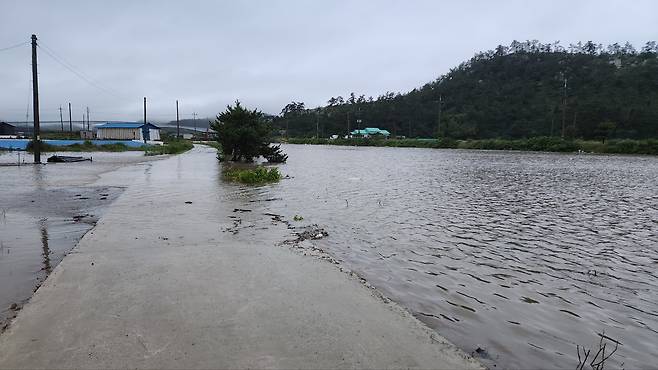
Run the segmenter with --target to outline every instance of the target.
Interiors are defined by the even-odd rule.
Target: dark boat
[[[53,155],[47,159],[47,162],[52,163],[66,163],[75,162],[92,161],[92,158],[88,158],[73,156],[63,156]]]

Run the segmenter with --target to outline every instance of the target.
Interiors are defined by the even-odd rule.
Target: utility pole
[[[348,110],[347,115],[347,134],[349,138],[350,132],[350,113]]]
[[[567,79],[568,78],[564,77],[564,92],[563,99],[562,120],[562,125],[561,136],[564,140],[565,130],[566,114],[567,94]]]
[[[33,91],[33,107],[34,129],[33,137],[34,147],[34,163],[39,164],[41,163],[40,140],[40,125],[39,108],[38,85],[37,60],[37,36],[33,33],[31,37],[32,55],[32,69]]]
[[[90,129],[90,114],[89,107],[86,107],[87,117],[87,131],[91,130]]]
[[[194,127],[194,131],[196,135],[197,129],[196,120],[197,114],[195,111],[193,114]]]
[[[443,95],[439,94],[438,109],[438,122],[437,133],[440,138],[441,136],[441,122],[442,104],[442,96]]]
[[[64,132],[63,118],[62,113],[62,108],[60,104],[59,111],[60,115],[61,131]]]
[[[72,117],[71,104],[69,101],[68,105],[69,117],[69,131],[72,132]]]
[[[177,99],[176,102],[176,114],[177,132],[177,139],[180,138],[180,133],[179,116],[179,104]]]
[[[553,137],[554,133],[554,129],[555,113],[555,106],[553,106],[551,110],[551,124],[550,133],[550,137]]]
[[[146,126],[147,122],[147,99],[148,98],[144,97],[143,107],[144,123]],[[146,144],[146,137],[144,137],[144,141]]]
[[[81,124],[81,130],[84,131],[85,129],[85,121],[86,123],[85,113],[83,112]]]

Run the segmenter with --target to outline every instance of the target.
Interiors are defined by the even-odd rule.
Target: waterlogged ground
[[[93,156],[94,161],[66,164],[31,165],[32,157],[23,152],[0,152],[0,331],[30,297],[34,291],[87,231],[92,228],[106,207],[123,192],[124,188],[131,182],[130,178],[119,179],[111,185],[94,186],[100,175],[127,165],[152,160],[156,157],[145,158],[142,153],[84,153],[86,157]],[[50,155],[46,153],[41,157],[44,161]],[[13,164],[24,163],[19,167]]]
[[[279,167],[287,178],[278,183],[256,187],[227,183],[222,177],[212,149],[199,148],[169,161],[125,167],[126,163],[142,161],[143,157],[129,159],[133,153],[108,154],[89,163],[0,168],[0,306],[4,316],[12,312],[4,307],[17,300],[3,282],[10,281],[25,298],[38,282],[91,226],[105,204],[131,184],[139,188],[128,193],[144,217],[157,217],[157,204],[140,198],[140,192],[171,196],[157,187],[154,179],[183,182],[188,201],[180,207],[192,207],[219,228],[222,239],[271,244],[283,224],[299,231],[313,223],[330,234],[312,242],[354,271],[467,352],[472,352],[490,367],[517,368],[573,368],[577,365],[576,345],[594,346],[602,335],[621,344],[606,367],[653,368],[658,361],[658,272],[658,157],[644,157],[388,148],[363,148],[287,145],[288,163]],[[167,243],[171,237],[207,243],[204,226],[181,217],[188,235],[171,235],[162,229],[161,243]],[[217,198],[223,209],[205,206],[204,199]],[[15,152],[0,157],[0,162],[14,160]],[[101,180],[97,166],[105,166]]]
[[[473,352],[488,365],[507,368],[572,368],[577,364],[576,345],[594,346],[602,334],[620,342],[618,351],[608,363],[608,367],[653,368],[658,362],[658,201],[658,158],[534,153],[286,145],[289,160],[280,170],[293,178],[252,190],[271,211],[292,220],[295,214],[305,218],[296,224],[316,224],[328,231],[329,237],[314,242],[353,270],[467,352]]]

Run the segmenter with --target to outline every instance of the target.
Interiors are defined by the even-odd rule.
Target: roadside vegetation
[[[288,139],[286,143],[297,144],[335,145],[354,146],[405,147],[426,148],[480,149],[489,150],[510,150],[556,152],[577,152],[619,154],[637,154],[658,155],[658,139],[637,140],[627,139],[616,139],[604,141],[584,140],[568,140],[552,137],[536,137],[527,139],[492,139],[470,140],[458,140],[446,138],[436,139],[399,139],[365,138],[340,139],[292,138]]]
[[[121,143],[99,145],[95,145],[90,141],[86,141],[80,145],[78,143],[66,146],[61,146],[51,145],[44,142],[40,143],[41,152],[113,152],[136,151],[144,150],[139,147],[129,147]],[[30,141],[27,146],[26,150],[29,152],[34,152],[34,141]]]
[[[268,168],[261,166],[253,168],[232,168],[228,167],[223,170],[223,174],[226,179],[246,184],[262,184],[266,183],[277,182],[281,179],[281,175],[277,167]]]
[[[40,142],[41,152],[114,152],[137,151],[144,151],[145,155],[178,154],[194,148],[192,142],[188,140],[176,140],[174,139],[167,142],[163,145],[153,145],[137,147],[130,147],[122,143],[105,144],[101,145],[96,145],[91,141],[88,140],[80,144],[78,143],[65,146],[61,146],[51,145],[44,142]],[[34,152],[34,141],[28,143],[26,150],[29,152]]]
[[[143,146],[142,148],[147,156],[167,154],[179,154],[188,151],[194,147],[193,143],[189,140],[179,139],[170,139],[172,140],[165,141],[165,145],[161,145]]]
[[[240,102],[236,101],[234,106],[227,106],[226,110],[218,115],[215,121],[211,123],[211,128],[217,132],[217,143],[203,143],[218,150],[217,157],[220,162],[226,162],[222,171],[223,176],[228,180],[248,184],[262,184],[280,181],[282,175],[276,167],[234,165],[236,163],[251,163],[262,157],[269,163],[285,163],[288,156],[282,152],[280,145],[271,145],[272,135],[272,129],[268,121],[264,119],[263,113],[257,110],[249,110],[242,106]]]

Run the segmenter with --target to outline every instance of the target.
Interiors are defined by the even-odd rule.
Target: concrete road
[[[330,263],[295,253],[275,243],[286,237],[287,229],[273,224],[255,208],[239,222],[244,228],[237,233],[223,231],[237,221],[231,192],[242,192],[238,187],[221,183],[218,174],[218,164],[211,149],[197,148],[190,153],[109,174],[100,180],[99,184],[131,183],[130,187],[111,207],[92,232],[88,233],[56,269],[0,339],[0,368],[420,368],[469,369],[481,366],[395,304],[386,303],[371,290]]]

